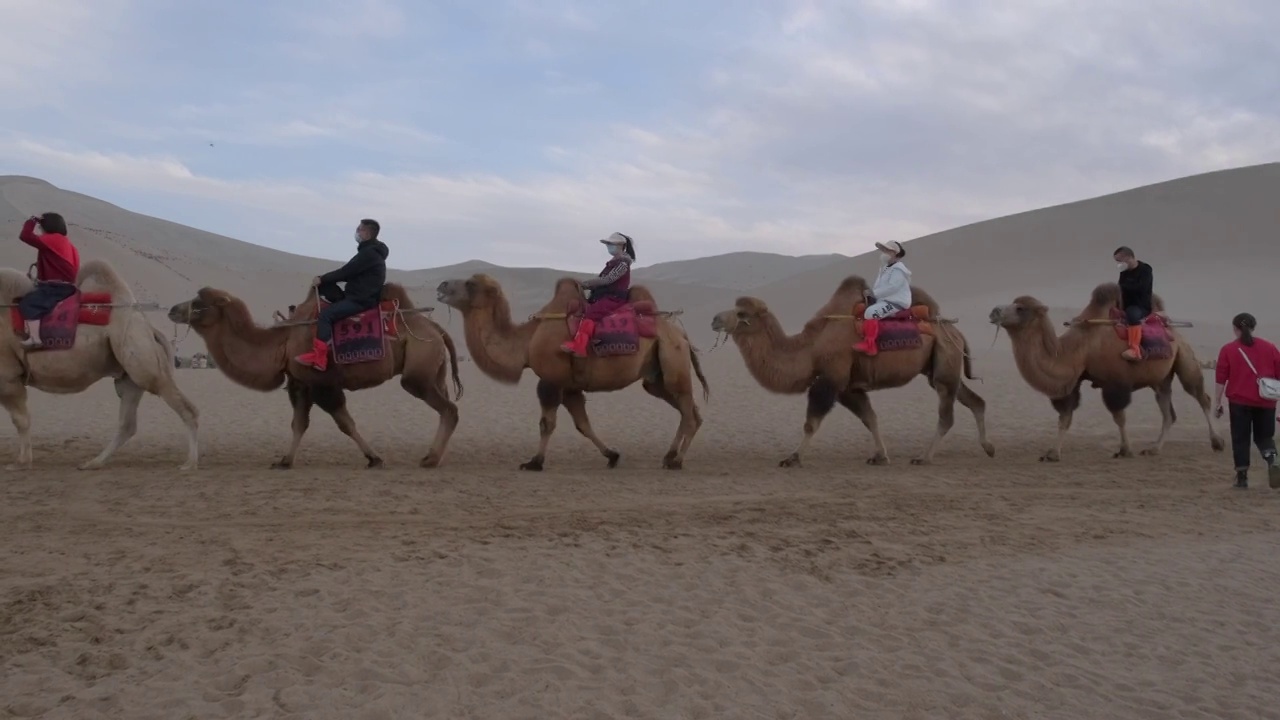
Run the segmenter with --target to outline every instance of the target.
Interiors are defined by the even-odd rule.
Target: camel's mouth
[[[452,285],[449,281],[444,281],[439,284],[436,289],[436,298],[438,302],[442,302],[453,307],[456,301],[455,298],[456,294]]]
[[[170,321],[175,323],[184,324],[189,324],[190,308],[189,303],[183,303],[171,307],[167,314]]]

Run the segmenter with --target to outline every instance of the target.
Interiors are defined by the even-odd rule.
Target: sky
[[[633,236],[641,265],[749,249],[790,254],[867,252],[876,241],[903,240],[977,221],[1202,172],[1280,160],[1280,43],[1280,4],[1269,0],[867,0],[861,3],[808,0],[457,0],[0,0],[0,89],[10,110],[0,128],[0,174],[28,174],[133,210],[279,249],[333,259],[349,255],[354,227],[362,216],[380,220],[393,268],[425,268],[477,258],[502,265],[597,269],[605,255],[597,240],[616,230]]]

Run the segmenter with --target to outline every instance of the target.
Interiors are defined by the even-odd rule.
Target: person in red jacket
[[[1247,478],[1251,455],[1250,440],[1258,448],[1267,466],[1270,488],[1280,489],[1280,468],[1277,464],[1277,450],[1275,438],[1277,403],[1259,395],[1258,377],[1280,378],[1280,351],[1274,344],[1253,335],[1257,321],[1250,313],[1240,313],[1231,320],[1237,339],[1221,347],[1216,366],[1215,417],[1223,415],[1223,395],[1228,401],[1230,429],[1236,473],[1236,488],[1248,488]]]
[[[65,219],[59,213],[46,213],[41,216],[33,216],[25,222],[19,236],[20,240],[37,249],[36,269],[37,273],[35,287],[20,299],[18,306],[20,316],[24,319],[28,336],[22,343],[27,350],[40,348],[43,344],[40,337],[40,321],[62,301],[75,294],[80,262],[78,251],[68,238],[68,231]]]

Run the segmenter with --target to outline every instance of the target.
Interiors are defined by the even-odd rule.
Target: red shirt
[[[1258,376],[1280,378],[1280,349],[1268,341],[1255,337],[1253,346],[1245,347],[1238,339],[1222,347],[1218,357],[1216,369],[1216,384],[1226,385],[1225,394],[1228,400],[1236,404],[1275,409],[1278,403],[1260,397],[1257,384]],[[1252,364],[1253,370],[1241,355],[1242,350]]]
[[[64,234],[48,233],[38,236],[34,233],[35,221],[29,218],[21,230],[20,238],[23,242],[37,248],[37,280],[42,281],[59,281],[74,284],[77,278],[80,263],[77,249]]]

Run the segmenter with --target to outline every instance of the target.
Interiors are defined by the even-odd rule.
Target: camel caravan
[[[383,466],[382,457],[360,433],[346,405],[346,392],[374,388],[398,376],[402,388],[435,411],[439,423],[420,466],[439,467],[459,422],[463,389],[455,340],[430,316],[434,308],[415,306],[404,286],[385,280],[387,247],[377,239],[378,224],[366,218],[356,229],[356,257],[338,270],[314,278],[304,300],[270,326],[258,326],[245,302],[225,291],[208,287],[168,310],[168,318],[201,337],[218,369],[236,385],[264,393],[284,387],[293,411],[291,444],[271,467],[293,468],[314,405],[329,414],[360,451],[371,469]],[[520,470],[543,471],[561,405],[612,469],[622,454],[594,431],[586,410],[586,393],[618,391],[638,383],[649,394],[676,409],[680,418],[661,467],[679,471],[703,421],[694,392],[695,378],[708,402],[711,390],[688,334],[644,286],[629,283],[636,250],[631,237],[617,233],[602,241],[611,257],[597,278],[557,280],[548,303],[523,322],[516,322],[500,283],[484,273],[439,283],[436,300],[461,313],[465,343],[480,373],[501,384],[517,384],[529,368],[537,378],[539,446]],[[930,464],[952,426],[956,401],[972,412],[983,453],[995,457],[985,424],[986,402],[964,382],[974,379],[968,341],[925,290],[911,283],[900,243],[877,244],[886,260],[873,284],[858,275],[848,276],[796,335],[788,335],[762,299],[744,296],[711,319],[711,329],[735,343],[751,376],[769,393],[808,395],[800,443],[779,465],[797,468],[824,419],[839,402],[870,431],[875,449],[867,464],[884,465],[891,461],[868,393],[904,386],[922,374],[939,396],[935,436],[910,463]],[[28,219],[21,238],[40,250],[36,276],[0,267],[0,290],[10,301],[11,321],[0,332],[0,399],[18,431],[17,470],[33,465],[27,387],[63,394],[80,393],[101,378],[112,377],[120,403],[116,434],[99,454],[78,467],[99,468],[136,433],[138,406],[145,392],[157,395],[179,416],[188,433],[187,471],[198,468],[197,410],[175,384],[173,345],[147,320],[129,287],[104,260],[81,265],[59,215]],[[1056,443],[1039,459],[1057,462],[1085,381],[1098,388],[1121,433],[1117,458],[1132,457],[1124,416],[1134,390],[1152,388],[1163,419],[1160,435],[1142,455],[1157,455],[1173,422],[1172,385],[1175,378],[1203,409],[1213,451],[1225,449],[1213,426],[1201,365],[1167,319],[1158,295],[1137,324],[1119,283],[1097,286],[1089,303],[1059,337],[1043,304],[1027,295],[992,310],[988,321],[1009,334],[1018,371],[1031,387],[1048,397],[1059,416]]]

